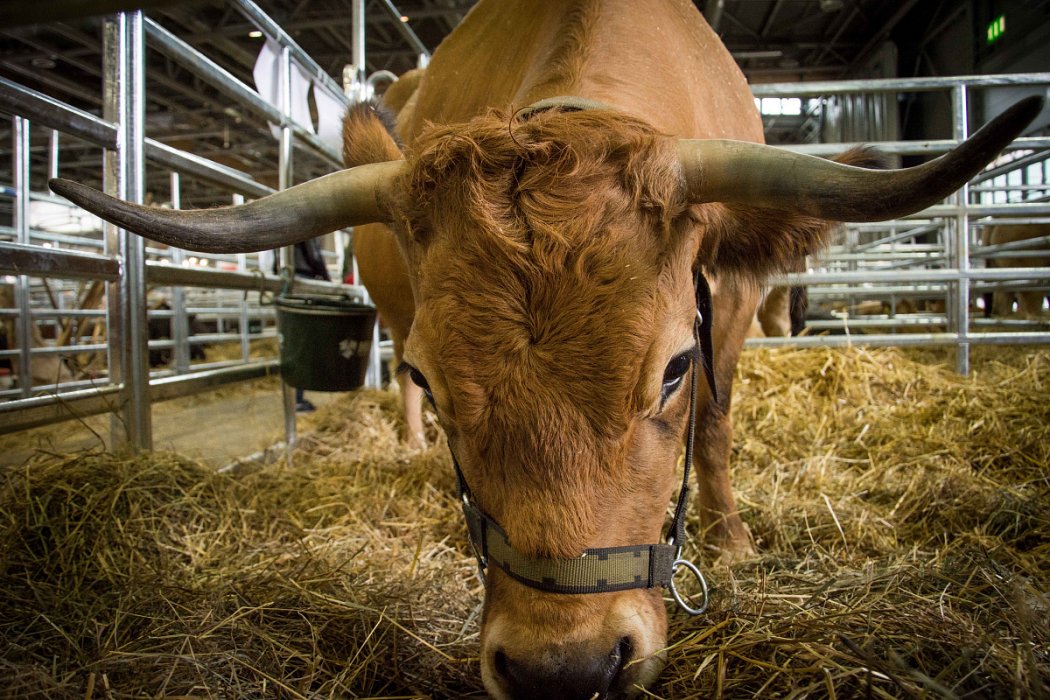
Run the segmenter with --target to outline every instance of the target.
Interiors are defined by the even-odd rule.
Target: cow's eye
[[[681,386],[684,376],[688,371],[692,363],[693,351],[688,351],[673,358],[667,365],[663,378],[663,382],[661,396],[661,405]]]
[[[434,400],[430,385],[422,373],[416,368],[406,363],[402,362],[397,371],[398,374],[407,372],[412,382],[422,389],[427,400],[434,405]]]

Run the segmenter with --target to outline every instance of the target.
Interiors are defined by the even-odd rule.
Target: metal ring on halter
[[[690,561],[683,559],[676,559],[673,563],[671,569],[671,578],[669,586],[671,592],[675,600],[682,609],[691,616],[699,615],[706,611],[709,602],[708,587],[705,579],[697,567]],[[702,604],[698,607],[692,607],[677,590],[674,580],[674,575],[680,564],[690,571],[701,585],[702,597]]]

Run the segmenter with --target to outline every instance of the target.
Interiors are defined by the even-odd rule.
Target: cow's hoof
[[[427,440],[424,431],[420,431],[416,433],[409,433],[405,440],[408,448],[413,451],[422,451],[428,448]]]
[[[726,542],[719,544],[708,543],[708,547],[712,550],[715,555],[716,562],[724,565],[728,565],[756,558],[758,554],[753,542],[749,538],[741,542],[738,541]]]

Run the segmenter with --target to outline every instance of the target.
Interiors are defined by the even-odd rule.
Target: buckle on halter
[[[669,587],[673,597],[681,609],[691,616],[699,615],[705,612],[709,603],[708,587],[705,578],[699,570],[691,561],[680,558],[681,548],[679,546],[679,553],[672,565]],[[702,601],[699,607],[694,607],[690,605],[676,587],[674,576],[680,565],[692,573],[701,586]]]

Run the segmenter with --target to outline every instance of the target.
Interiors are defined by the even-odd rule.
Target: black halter
[[[667,543],[587,549],[577,558],[551,558],[529,557],[514,549],[501,526],[478,507],[453,452],[452,456],[457,480],[457,491],[467,523],[470,542],[478,563],[480,577],[484,583],[486,567],[493,563],[520,583],[546,592],[574,594],[600,593],[641,588],[668,587],[681,608],[691,615],[701,614],[707,608],[708,594],[706,580],[693,563],[680,557],[685,537],[685,521],[689,491],[689,482],[695,435],[697,375],[698,366],[702,366],[713,397],[716,393],[712,354],[712,306],[709,286],[698,267],[695,278],[697,314],[693,325],[696,342],[690,386],[689,424],[687,431],[683,482],[669,529]],[[680,566],[692,573],[701,585],[702,601],[699,607],[692,607],[676,590],[673,576]]]

